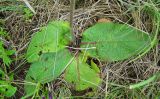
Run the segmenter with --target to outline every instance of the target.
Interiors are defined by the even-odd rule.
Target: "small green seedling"
[[[17,88],[12,86],[11,83],[11,82],[13,79],[12,80],[12,75],[8,78],[10,79],[6,78],[6,74],[3,72],[1,68],[0,69],[0,98],[4,99],[4,97],[10,97],[14,95],[17,89]]]
[[[10,65],[12,61],[9,56],[14,54],[16,52],[13,50],[8,50],[4,48],[4,46],[3,37],[7,37],[7,33],[3,30],[1,28],[0,33],[0,59],[2,59],[4,64],[7,66],[9,66]]]
[[[28,21],[32,18],[33,14],[28,8],[24,8],[23,10],[24,14],[24,17],[26,21]]]
[[[11,83],[11,82],[13,79],[13,75],[9,76],[0,68],[0,98],[2,98],[2,99],[6,97],[10,97],[14,95],[17,89],[17,88],[12,86]],[[10,65],[12,61],[10,57],[9,56],[14,54],[15,51],[13,50],[9,50],[5,48],[4,47],[4,42],[6,41],[3,39],[8,37],[7,32],[5,32],[1,27],[0,29],[0,40],[1,38],[0,43],[0,58],[2,62],[1,66],[2,64],[6,67],[5,68],[7,67],[5,66],[10,67]]]

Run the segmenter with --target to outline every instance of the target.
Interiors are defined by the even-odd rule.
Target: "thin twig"
[[[10,42],[9,42],[4,39],[0,37],[0,41],[2,41],[4,45],[4,46],[8,47],[10,44]]]
[[[70,9],[70,24],[72,35],[72,37],[74,41],[74,42],[76,46],[76,38],[74,33],[73,24],[73,19],[75,7],[75,0],[71,0]]]
[[[23,0],[29,9],[35,14],[36,14],[36,13],[32,6],[29,4],[28,0]]]
[[[87,50],[92,49],[96,49],[96,47],[83,48],[78,48],[67,46],[66,47],[68,48],[78,50]]]

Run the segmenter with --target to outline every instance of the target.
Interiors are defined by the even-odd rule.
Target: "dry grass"
[[[128,99],[136,97],[137,94],[143,98],[153,99],[158,93],[158,90],[160,82],[154,82],[154,84],[149,87],[145,87],[141,89],[135,90],[135,94],[132,96],[134,92],[127,87],[131,84],[138,82],[148,78],[160,70],[158,62],[160,61],[159,48],[154,47],[149,53],[137,60],[130,63],[127,63],[130,61],[128,60],[120,62],[110,63],[102,63],[101,70],[101,74],[103,79],[103,83],[97,91],[92,98],[104,98],[106,95],[109,98],[117,97],[118,98],[128,98]],[[37,14],[32,17],[29,21],[25,21],[24,16],[23,18],[23,13],[11,12],[3,12],[4,17],[6,21],[5,22],[5,29],[10,33],[11,37],[10,41],[13,47],[18,51],[17,56],[17,60],[13,63],[13,67],[17,73],[16,78],[18,82],[22,82],[24,78],[25,72],[29,66],[24,58],[24,55],[26,51],[27,45],[31,38],[32,34],[39,30],[39,28],[47,23],[52,20],[65,20],[69,21],[70,15],[70,5],[68,0],[30,0],[30,3],[37,13]],[[79,3],[76,4],[76,7],[73,21],[74,27],[74,31],[77,35],[81,35],[81,34],[85,29],[94,24],[101,18],[110,18],[112,22],[116,22],[128,24],[147,32],[152,32],[154,25],[152,18],[149,14],[141,10],[144,2],[137,3],[132,1],[120,2],[122,0],[79,0]],[[56,96],[59,93],[63,94],[66,97],[70,97],[72,91],[68,87],[70,86],[62,79],[61,79],[54,83],[54,85],[50,82],[49,87]],[[20,90],[17,94],[22,97],[23,93]],[[84,94],[78,93],[84,98],[87,93],[82,93]],[[23,91],[23,87],[17,83],[17,84]],[[21,0],[20,4],[24,4]],[[23,73],[21,77],[21,73]]]

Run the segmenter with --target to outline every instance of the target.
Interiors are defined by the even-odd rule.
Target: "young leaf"
[[[2,58],[4,63],[8,66],[10,65],[12,61],[9,57],[9,55],[11,55],[16,51],[12,50],[8,50],[4,49],[3,44],[4,43],[0,41],[0,58]]]
[[[1,67],[0,70],[0,94],[4,95],[2,96],[10,97],[14,95],[17,89],[17,88],[12,86],[10,83],[10,81],[6,81],[5,79],[5,75],[4,71],[2,71]]]
[[[53,21],[55,22],[51,22],[45,27],[43,27],[41,31],[36,33],[32,38],[32,39],[27,50],[27,54],[26,55],[28,62],[33,62],[37,60],[38,60],[38,59],[40,55],[40,54],[48,52],[56,52],[61,49],[62,49],[69,43],[70,39],[70,34],[71,36],[70,30],[69,23],[62,21]]]
[[[2,80],[5,76],[4,70],[3,72],[1,68],[0,69],[0,80]]]
[[[74,60],[66,70],[65,73],[65,79],[66,81],[74,84],[75,85],[75,89],[78,91],[80,91],[84,90],[88,88],[97,88],[97,87],[101,82],[101,80],[98,73],[92,69],[90,68],[88,64],[83,62],[80,59],[78,63],[79,63],[78,65],[79,67],[79,71],[77,68],[77,62],[75,58]],[[80,56],[79,58],[81,58]]]
[[[126,59],[134,55],[137,55],[144,51],[145,51],[146,47],[147,49],[150,45],[150,40],[149,35],[141,31],[124,24],[120,24],[110,22],[106,23],[98,23],[85,31],[83,34],[82,43],[87,43],[86,47],[89,43],[89,47],[96,47],[96,49],[92,49],[88,50],[87,51],[90,56],[98,58],[105,61],[116,61]],[[86,45],[80,45],[83,47]]]
[[[37,62],[34,62],[31,66],[27,74],[26,79],[27,82],[37,83],[41,83],[42,84],[47,83],[54,80],[55,79],[65,70],[71,61],[73,57],[71,55],[68,51],[69,50],[61,50],[56,53],[56,52],[42,54]],[[36,86],[34,85],[25,85],[25,90],[27,94],[32,93],[33,93],[33,90],[34,92]]]
[[[91,68],[94,70],[98,73],[100,73],[100,69],[98,68],[96,63],[93,62],[93,60],[91,60]]]
[[[14,95],[17,89],[18,88],[14,87],[5,81],[0,80],[0,93],[5,96],[8,97],[10,97]],[[2,86],[4,87],[1,87]]]

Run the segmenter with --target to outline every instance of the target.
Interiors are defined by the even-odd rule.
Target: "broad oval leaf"
[[[45,53],[41,55],[38,61],[33,63],[30,68],[28,72],[25,80],[28,82],[31,82],[31,84],[26,84],[25,87],[26,94],[29,94],[34,93],[35,89],[36,89],[36,85],[39,83],[43,84],[46,83],[50,82],[57,78],[67,67],[73,58],[71,54],[70,54],[68,50],[60,50],[60,51],[52,53]],[[32,83],[36,83],[36,84],[32,84]]]
[[[95,49],[91,49],[87,50],[87,53],[92,57],[99,58],[100,60],[107,61],[116,61],[126,59],[134,55],[137,55],[143,52],[147,48],[150,46],[150,38],[148,34],[139,30],[124,24],[121,24],[109,22],[107,23],[98,23],[85,31],[84,30],[81,47],[96,47]]]
[[[53,21],[55,22],[50,22],[47,26],[42,28],[41,31],[38,32],[33,36],[31,41],[27,50],[27,54],[26,55],[28,62],[32,62],[36,61],[39,57],[41,53],[52,52],[56,52],[61,49],[62,49],[69,43],[71,35],[70,30],[69,24],[68,22],[60,21]]]
[[[81,62],[81,57],[79,57],[80,59],[78,60],[74,59],[74,60],[69,66],[66,70],[65,73],[65,77],[64,77],[66,81],[71,83],[75,86],[75,90],[80,91],[84,90],[88,88],[91,88],[96,89],[99,85],[101,83],[101,79],[99,75],[99,73],[98,73],[94,70],[90,68],[90,66],[86,63],[82,61]],[[80,62],[77,62],[78,61]]]

